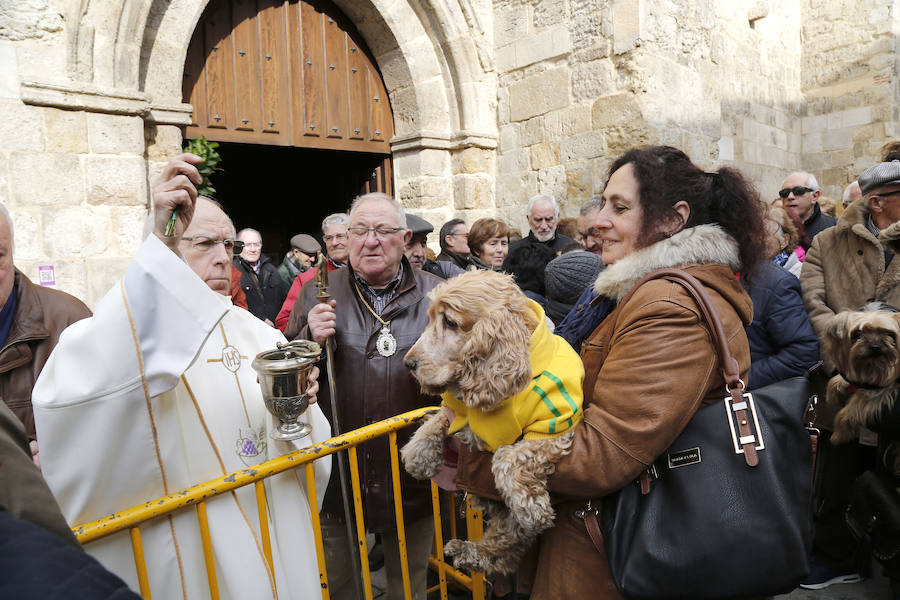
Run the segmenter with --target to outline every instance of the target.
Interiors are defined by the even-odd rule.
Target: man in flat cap
[[[845,310],[860,310],[867,303],[878,300],[900,308],[900,260],[894,260],[900,234],[900,161],[879,163],[863,172],[858,180],[863,197],[847,206],[835,226],[818,233],[809,249],[800,277],[805,305],[814,329],[821,342],[834,315]],[[800,586],[809,589],[819,589],[831,584],[859,580],[858,565],[854,560],[858,545],[844,522],[848,488],[855,478],[875,463],[875,435],[865,430],[859,441],[841,445],[819,443],[819,467],[822,499],[815,520],[814,553],[815,564],[809,580]],[[824,400],[824,385],[835,372],[834,363],[822,344],[823,372],[812,382],[823,391],[818,397]],[[820,400],[816,423],[827,437],[832,429],[834,413]]]
[[[448,279],[465,271],[450,261],[442,261],[438,262],[428,259],[426,254],[427,244],[427,235],[433,231],[433,226],[423,218],[410,214],[406,214],[407,224],[412,233],[412,237],[405,247],[404,253],[412,266],[433,274],[443,279]]]
[[[321,250],[321,246],[312,236],[305,234],[297,234],[290,239],[291,247],[278,269],[280,275],[285,285],[286,289],[290,287],[297,275],[310,269],[315,262],[317,255]]]

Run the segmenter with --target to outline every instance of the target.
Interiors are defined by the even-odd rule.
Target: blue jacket
[[[748,389],[759,388],[793,376],[804,375],[819,361],[819,343],[811,324],[802,300],[800,281],[786,270],[770,262],[766,262],[749,284],[744,277],[741,282],[753,301],[753,321],[746,329],[751,352],[751,363],[747,385]]]

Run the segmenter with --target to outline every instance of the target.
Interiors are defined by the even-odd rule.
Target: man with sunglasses
[[[302,418],[312,426],[312,435],[293,442],[276,441],[269,436],[276,423],[265,407],[251,362],[258,353],[275,348],[285,337],[245,310],[234,307],[229,299],[232,257],[243,249],[230,219],[217,202],[197,195],[199,156],[184,154],[171,160],[152,184],[152,228],[120,282],[97,304],[94,316],[70,326],[61,337],[34,389],[34,413],[41,449],[43,473],[70,524],[84,523],[229,473],[252,468],[272,458],[331,437],[330,426],[319,407],[313,403]],[[287,473],[265,480],[266,500],[270,517],[271,565],[262,546],[256,495],[251,485],[207,500],[206,509],[219,589],[226,598],[316,598],[320,592],[315,546],[304,478]],[[210,598],[210,591],[197,516],[189,510],[140,525],[151,593],[156,598]],[[121,534],[87,544],[86,549],[136,590],[138,585],[129,536]],[[316,485],[321,503],[330,473],[330,460],[315,461]],[[311,373],[309,391],[315,400],[317,369]],[[167,235],[169,222],[174,220],[174,233]]]
[[[784,181],[778,194],[783,200],[783,205],[785,209],[792,211],[803,221],[805,231],[811,243],[815,236],[822,231],[836,224],[836,220],[822,212],[817,201],[821,193],[816,179],[810,172],[796,172],[789,175]]]
[[[850,204],[833,227],[820,233],[810,247],[800,276],[804,302],[814,329],[821,342],[823,370],[812,379],[813,387],[818,389],[819,400],[816,421],[826,440],[833,428],[834,408],[824,402],[826,381],[835,373],[834,362],[825,350],[826,332],[834,316],[843,310],[860,310],[869,302],[880,301],[900,308],[900,262],[894,255],[900,242],[900,161],[879,163],[863,172],[858,180],[864,200]],[[801,587],[817,589],[836,583],[859,581],[858,545],[845,523],[848,490],[855,478],[875,464],[875,435],[865,431],[858,441],[836,446],[823,440],[819,443],[818,468],[821,500],[817,505],[813,548],[815,563],[810,577]]]

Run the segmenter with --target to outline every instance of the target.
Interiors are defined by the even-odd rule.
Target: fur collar
[[[685,229],[671,237],[659,241],[647,247],[634,252],[611,265],[601,272],[594,284],[594,289],[599,295],[610,298],[618,302],[645,275],[657,269],[675,267],[687,264],[712,262],[726,264],[734,271],[738,271],[740,266],[737,242],[718,225],[708,224]]]

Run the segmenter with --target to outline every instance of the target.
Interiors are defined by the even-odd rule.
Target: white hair
[[[261,242],[262,237],[259,231],[252,228],[244,228],[237,232],[236,238],[241,240],[241,236],[245,233],[255,233]]]
[[[855,180],[849,184],[844,188],[842,200],[844,205],[848,204],[850,200],[850,196],[854,188],[860,189],[859,182]]]
[[[373,192],[357,197],[353,202],[349,212],[351,221],[354,214],[363,203],[370,201],[378,200],[385,201],[391,204],[397,215],[399,228],[408,229],[405,212],[400,202],[389,195],[381,192]]]
[[[348,213],[333,213],[325,218],[322,222],[321,228],[323,234],[325,236],[327,227],[334,225],[342,225],[347,226],[350,219]]]
[[[814,191],[821,190],[817,180],[813,174],[808,172],[793,172],[785,179],[788,179],[796,175],[800,175],[806,177],[806,187],[807,187]]]
[[[529,198],[526,215],[530,217],[532,213],[532,210],[535,204],[540,201],[545,200],[550,202],[555,212],[555,218],[558,218],[559,214],[559,207],[554,197],[548,194],[538,194]]]
[[[10,250],[11,254],[14,250],[14,229],[13,222],[7,208],[4,204],[0,203],[0,212],[6,221],[10,231]]]

